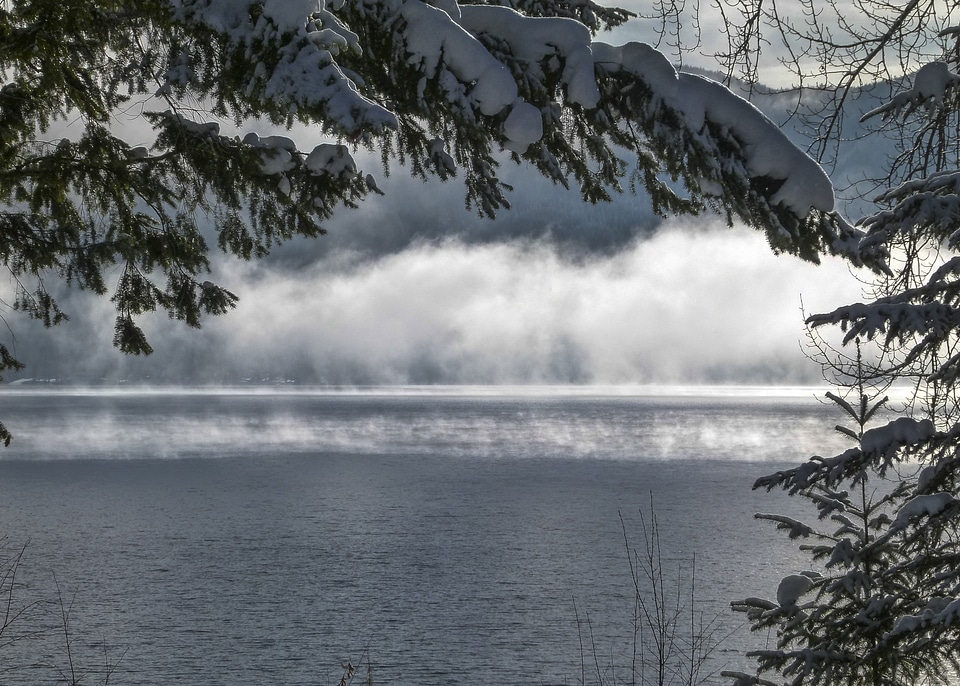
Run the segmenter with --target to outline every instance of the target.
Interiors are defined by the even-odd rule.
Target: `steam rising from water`
[[[841,447],[832,430],[836,417],[829,407],[817,404],[810,388],[795,391],[719,393],[698,388],[696,396],[677,389],[599,389],[577,392],[549,389],[459,388],[434,391],[420,389],[404,392],[381,389],[342,392],[211,390],[190,392],[122,391],[68,392],[12,390],[0,393],[0,416],[17,431],[17,440],[2,457],[12,459],[127,459],[252,457],[269,461],[280,455],[319,455],[392,456],[403,459],[439,455],[452,460],[546,459],[779,461],[805,458],[810,446]]]

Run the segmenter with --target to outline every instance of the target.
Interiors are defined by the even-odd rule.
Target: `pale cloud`
[[[207,335],[229,344],[239,358],[267,360],[273,350],[308,367],[319,379],[334,383],[624,383],[758,380],[817,380],[817,367],[803,357],[801,299],[810,312],[835,306],[859,295],[859,287],[842,263],[830,261],[818,268],[791,257],[774,257],[760,236],[746,230],[702,229],[677,220],[648,240],[639,241],[617,255],[570,260],[544,243],[517,242],[469,246],[455,240],[416,247],[347,268],[323,261],[293,278],[287,273],[258,273],[255,282],[245,265],[233,265],[220,276],[229,282],[246,283],[238,311],[209,324]]]

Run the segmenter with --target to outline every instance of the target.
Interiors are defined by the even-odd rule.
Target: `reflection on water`
[[[10,542],[30,541],[21,577],[31,597],[53,597],[53,572],[72,600],[76,649],[92,670],[105,662],[95,647],[103,641],[120,664],[111,684],[335,684],[341,662],[367,655],[377,684],[578,683],[581,641],[590,630],[600,664],[625,674],[630,658],[631,585],[619,513],[636,543],[640,538],[639,512],[653,494],[671,572],[697,554],[700,602],[733,629],[739,620],[725,612],[730,598],[770,594],[794,554],[781,538],[750,516],[757,510],[782,511],[795,503],[749,489],[754,478],[836,441],[830,430],[836,418],[808,392],[760,397],[748,394],[628,394],[464,391],[406,392],[2,393],[0,416],[18,435],[13,447],[0,455],[0,522]],[[63,664],[58,642],[30,643],[29,662]],[[732,662],[749,637],[740,631],[718,657]],[[19,671],[10,684],[36,683],[38,673]]]

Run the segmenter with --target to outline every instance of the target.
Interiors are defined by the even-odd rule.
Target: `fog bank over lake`
[[[213,276],[242,296],[238,308],[195,331],[162,316],[146,317],[144,327],[156,352],[147,358],[126,357],[109,347],[113,322],[109,301],[71,297],[71,321],[50,330],[16,319],[17,354],[29,365],[20,378],[54,378],[87,384],[102,379],[168,383],[224,383],[293,381],[303,384],[426,384],[813,383],[820,382],[819,368],[804,357],[803,315],[858,299],[860,286],[841,261],[829,260],[818,266],[771,253],[762,237],[745,229],[704,228],[677,219],[650,238],[639,239],[613,255],[569,254],[549,243],[522,241],[469,245],[454,239],[413,245],[397,253],[371,258],[344,252],[292,270],[287,265],[222,263]]]

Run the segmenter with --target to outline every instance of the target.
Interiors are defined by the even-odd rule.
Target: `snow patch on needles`
[[[918,420],[908,417],[900,417],[883,426],[864,431],[861,441],[861,450],[867,454],[891,455],[904,446],[914,445],[930,439],[936,432],[933,424],[929,419]]]
[[[677,72],[664,55],[648,44],[633,42],[620,46],[614,46],[596,41],[592,46],[595,64],[600,64],[612,71],[623,70],[638,77],[649,85],[652,91],[666,102],[672,101],[675,97],[679,81]]]
[[[192,135],[204,137],[215,137],[219,135],[220,131],[220,127],[218,123],[214,122],[196,122],[180,114],[169,110],[162,112],[162,116],[172,121],[178,127]]]
[[[305,158],[298,150],[296,143],[288,137],[277,135],[261,137],[252,131],[243,138],[243,143],[259,151],[261,158],[261,170],[266,175],[282,175],[298,167],[301,163],[312,175],[328,174],[340,178],[358,174],[358,167],[348,148],[344,145],[332,144],[318,144]]]
[[[585,25],[571,19],[555,17],[527,17],[509,8],[485,5],[465,5],[460,8],[462,26],[475,35],[489,34],[507,42],[514,56],[531,64],[535,64],[552,56],[560,57],[563,62],[562,81],[566,87],[566,100],[592,110],[599,103],[600,95],[594,71],[594,60],[589,29]]]
[[[491,116],[498,114],[517,100],[518,94],[516,83],[506,66],[493,57],[476,38],[459,25],[444,11],[430,6],[418,0],[410,0],[402,5],[400,12],[407,25],[405,33],[407,50],[411,53],[411,63],[421,62],[426,78],[433,78],[440,68],[442,58],[445,68],[454,74],[461,82],[474,84],[470,94],[471,100],[484,115]]]
[[[532,105],[519,99],[514,105],[503,125],[503,132],[507,139],[506,148],[518,153],[523,153],[532,144],[540,140],[543,134],[543,123],[540,111]]]
[[[256,21],[251,21],[251,0],[171,0],[175,21],[186,23],[199,22],[222,34],[234,44],[247,47],[262,42],[274,42],[280,61],[270,73],[262,64],[252,75],[246,89],[249,94],[260,90],[265,98],[284,103],[293,115],[303,108],[324,107],[326,121],[352,133],[364,128],[376,132],[398,128],[398,120],[392,112],[361,95],[355,84],[336,63],[335,57],[346,51],[360,52],[359,37],[342,24],[322,0],[266,0]],[[165,92],[191,65],[178,65],[178,71],[169,75],[159,92]]]
[[[262,137],[252,131],[244,137],[243,143],[259,150],[261,158],[261,169],[265,175],[278,175],[283,174],[295,168],[297,164],[295,157],[297,153],[297,146],[293,140],[284,136],[274,135]]]
[[[316,7],[317,3],[315,0],[266,0],[263,4],[263,16],[273,20],[281,32],[296,31],[302,28],[305,20]]]
[[[174,16],[179,20],[188,14],[220,32],[229,34],[236,38],[244,38],[252,26],[250,20],[251,0],[172,0],[170,4],[174,9]],[[261,17],[270,21],[280,33],[292,32],[296,33],[303,29],[308,18],[318,7],[318,0],[263,0],[262,5]]]
[[[925,627],[936,625],[949,626],[960,619],[960,599],[944,598],[933,598],[928,603],[926,608],[918,615],[907,615],[899,618],[893,629],[884,636],[890,638],[916,631]]]
[[[358,169],[355,161],[346,146],[334,144],[320,144],[314,148],[304,161],[305,167],[312,173],[316,175],[325,173],[338,177],[345,175],[356,174]]]
[[[935,517],[941,514],[949,507],[960,502],[949,493],[943,492],[927,495],[919,495],[907,501],[900,509],[893,526],[894,531],[906,528],[910,521],[920,517]]]
[[[813,582],[808,576],[796,574],[786,576],[780,581],[777,591],[777,602],[782,607],[787,607],[795,605],[801,596],[810,591],[813,586]]]

